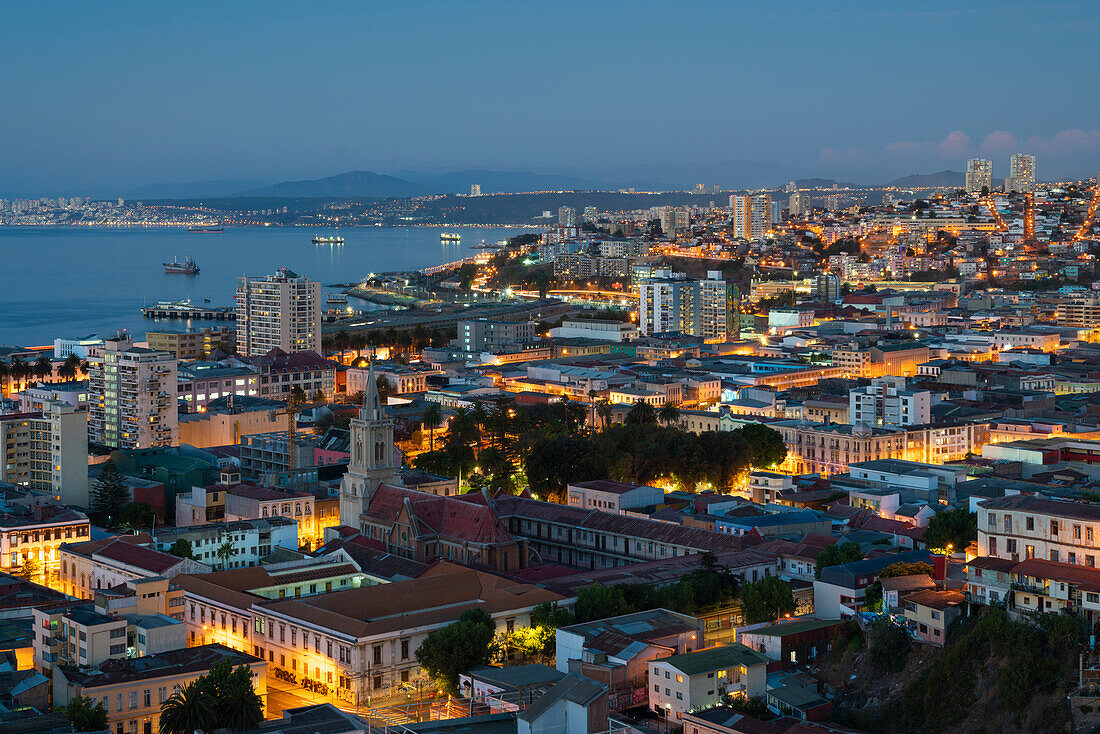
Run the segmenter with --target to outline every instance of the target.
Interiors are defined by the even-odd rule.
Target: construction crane
[[[299,411],[297,402],[293,398],[288,401],[287,407],[269,411],[268,416],[270,420],[275,421],[281,415],[287,416],[287,426],[286,431],[287,435],[288,455],[288,473],[293,473],[296,469],[296,416]]]

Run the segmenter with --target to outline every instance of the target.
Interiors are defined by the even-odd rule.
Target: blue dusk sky
[[[1095,80],[1100,2],[933,2],[498,2],[0,2],[0,193],[138,186],[149,182],[248,179],[267,182],[325,176],[349,170],[447,169],[476,167],[580,173],[639,166],[745,160],[780,164],[800,173],[875,184],[908,173],[964,169],[968,156],[992,157],[995,176],[1004,176],[1012,151],[1037,154],[1039,178],[1093,174],[1100,165],[1100,99]]]

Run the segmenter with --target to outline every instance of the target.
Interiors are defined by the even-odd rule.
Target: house
[[[909,563],[922,562],[931,563],[931,554],[926,551],[908,551],[891,555],[885,555],[841,565],[829,566],[821,570],[820,578],[814,580],[814,598],[815,612],[819,617],[847,619],[853,617],[863,605],[867,587],[877,579],[880,572],[889,565],[901,562]]]
[[[648,666],[649,706],[654,713],[667,719],[680,721],[686,711],[718,704],[726,694],[756,697],[766,692],[768,657],[739,643],[728,644],[650,661]]]
[[[185,540],[190,543],[193,557],[197,560],[208,565],[228,568],[237,568],[257,565],[276,548],[297,549],[299,536],[297,523],[292,519],[279,516],[273,516],[259,519],[235,520],[171,528],[157,529],[153,545],[156,550],[168,552],[177,540]],[[218,557],[218,549],[227,543],[231,544],[234,552],[228,559]]]
[[[501,667],[484,665],[473,668],[459,676],[459,688],[466,697],[482,697],[503,694],[518,694],[520,698],[536,694],[541,688],[552,686],[566,675],[552,667],[540,664],[530,664],[517,666]]]
[[[556,683],[553,687],[516,717],[515,730],[517,734],[587,734],[608,731],[608,687],[603,684],[581,675],[569,674]]]
[[[778,536],[794,536],[800,538],[806,534],[827,534],[831,532],[832,522],[823,514],[813,510],[797,510],[770,514],[719,518],[715,524],[715,531],[742,536],[754,531],[766,539]]]
[[[770,660],[781,661],[785,664],[798,665],[804,664],[827,651],[831,634],[843,621],[836,619],[804,619],[796,618],[778,623],[767,622],[738,628],[738,640],[744,645],[764,655]]]
[[[832,704],[818,693],[811,689],[796,685],[783,685],[767,690],[766,699],[768,708],[779,715],[791,717],[802,720],[817,721],[826,720],[832,712]]]
[[[907,576],[901,576],[879,579],[882,587],[883,606],[886,611],[900,608],[900,599],[912,592],[929,589],[936,589],[936,584],[928,574],[915,574]]]
[[[902,600],[903,614],[908,627],[917,639],[939,646],[943,645],[946,639],[946,631],[949,625],[962,614],[965,598],[962,592],[953,590],[940,590],[928,589],[907,594]]]
[[[995,605],[1008,602],[1012,594],[1012,569],[1018,564],[1011,560],[992,557],[979,556],[966,563],[966,580],[965,593],[970,601],[983,604]]]
[[[606,480],[594,480],[567,485],[566,491],[566,501],[568,505],[588,509],[597,509],[605,512],[620,513],[627,510],[641,511],[650,510],[663,502],[664,492],[660,488]]]

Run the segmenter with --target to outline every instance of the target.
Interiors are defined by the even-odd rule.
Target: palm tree
[[[88,375],[90,367],[88,361],[85,359],[80,361],[80,370],[83,375],[86,376]]]
[[[13,357],[10,362],[9,369],[9,373],[13,387],[20,391],[23,387],[22,382],[27,378],[27,365],[17,357]],[[16,388],[17,383],[18,387]]]
[[[59,377],[66,380],[75,380],[79,369],[81,360],[75,355],[70,355],[58,370]]]
[[[228,683],[218,702],[222,712],[218,723],[223,727],[236,732],[254,730],[263,720],[263,703],[254,688],[251,669],[245,665],[240,665],[229,677]]]
[[[366,336],[360,332],[358,332],[349,337],[348,346],[356,351],[357,358],[362,356],[362,351],[368,344],[368,340]]]
[[[481,401],[476,401],[470,412],[471,419],[477,428],[477,440],[478,452],[480,453],[482,446],[482,434],[488,423],[488,414],[484,405]]]
[[[32,367],[34,376],[41,380],[43,380],[53,374],[53,368],[51,360],[46,355],[40,355]]]
[[[205,692],[197,682],[192,682],[183,688],[180,692],[172,694],[161,706],[159,721],[159,729],[162,734],[192,734],[197,731],[204,732],[212,731],[218,724],[215,712],[215,702],[211,695]]]
[[[659,420],[667,426],[671,426],[679,421],[680,413],[674,404],[666,401],[659,410],[657,416]]]
[[[606,429],[610,423],[613,412],[613,407],[611,402],[607,399],[603,399],[597,404],[595,409],[597,414],[601,419],[601,429]]]
[[[422,426],[428,428],[430,433],[430,450],[434,452],[434,430],[439,427],[442,423],[443,416],[439,404],[431,402],[422,414],[421,421]]]
[[[232,542],[227,540],[216,549],[216,556],[221,560],[223,569],[228,568],[228,561],[236,554],[236,550]]]
[[[350,336],[347,331],[340,329],[333,337],[333,344],[336,350],[338,350],[342,356],[344,352],[348,349],[350,342]]]
[[[0,361],[0,398],[6,397],[8,381],[11,376],[11,367],[9,363],[4,361]]]
[[[593,432],[595,431],[596,403],[596,398],[599,393],[594,389],[590,388],[587,394],[589,398],[590,406],[590,428]]]
[[[640,399],[638,402],[634,403],[628,412],[625,421],[630,424],[653,424],[657,422],[657,415],[655,410],[652,405]]]

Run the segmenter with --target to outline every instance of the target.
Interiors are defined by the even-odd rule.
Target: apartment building
[[[153,446],[173,446],[177,444],[177,360],[171,353],[134,346],[132,339],[124,334],[106,340],[98,353],[89,357],[89,440],[116,449],[145,448]]]
[[[158,529],[152,547],[166,553],[178,539],[183,539],[189,542],[196,560],[214,567],[240,568],[258,565],[262,559],[278,548],[297,550],[300,546],[297,523],[291,518],[274,516],[257,519],[236,519],[227,515],[225,521],[181,527]],[[218,549],[229,542],[235,551],[231,558],[223,560],[218,555]]]
[[[1034,191],[1035,185],[1035,155],[1018,153],[1010,156],[1010,175],[1005,179],[1004,192],[1009,193],[1015,191],[1021,193],[1030,193]]]
[[[648,677],[649,685],[649,706],[654,713],[666,719],[679,721],[685,712],[716,706],[728,695],[752,698],[763,695],[767,689],[767,675],[768,657],[739,643],[729,644],[658,659],[649,663]]]
[[[967,193],[974,194],[980,194],[984,188],[987,195],[992,189],[992,162],[986,159],[972,158],[967,161],[967,167],[965,179],[965,189]]]
[[[457,337],[454,343],[460,351],[470,354],[485,352],[506,351],[507,347],[534,341],[536,324],[532,321],[504,321],[481,318],[471,320],[459,321],[457,325]]]
[[[260,397],[287,402],[296,387],[301,388],[310,399],[319,390],[330,400],[336,399],[336,364],[319,356],[318,352],[309,351],[289,353],[277,348],[263,354],[247,358],[244,362],[260,375]]]
[[[619,342],[630,341],[638,338],[640,332],[636,324],[611,320],[589,319],[563,319],[561,326],[550,329],[550,337],[555,338],[584,338],[604,341]]]
[[[59,503],[81,507],[88,507],[88,413],[66,402],[45,401],[38,411],[0,415],[0,480],[48,493]]]
[[[235,353],[236,329],[231,326],[205,326],[198,329],[172,330],[154,330],[146,331],[146,341],[150,349],[170,352],[179,360],[202,358],[216,349],[220,348],[228,354]]]
[[[213,665],[227,659],[234,667],[245,665],[252,669],[253,686],[262,701],[266,701],[267,662],[218,644],[179,649],[140,659],[110,660],[93,667],[59,666],[54,674],[53,689],[53,703],[55,707],[64,707],[73,698],[83,696],[103,705],[107,712],[108,730],[113,734],[158,734],[160,707],[168,698],[208,672]]]
[[[196,361],[178,366],[177,389],[178,398],[183,400],[189,413],[205,411],[211,402],[224,397],[259,396],[261,378],[260,374],[250,366],[245,366],[223,362]]]
[[[729,205],[732,211],[731,223],[734,237],[752,240],[763,238],[766,233],[770,228],[771,214],[770,193],[765,193],[746,195],[730,195],[729,200]]]
[[[670,271],[660,271],[660,277],[642,281],[638,285],[639,297],[639,328],[642,335],[649,336],[659,333],[680,332],[710,340],[722,341],[727,338],[727,316],[729,312],[726,284],[719,271],[708,271],[706,279],[697,280],[672,277]]]
[[[1100,507],[1095,505],[1023,495],[1015,495],[978,502],[978,541],[979,555],[1016,561],[1034,558],[1095,568],[1100,552]]]
[[[34,498],[30,498],[30,505],[17,504],[23,498],[10,502],[5,498],[3,505],[6,509],[0,511],[0,571],[11,573],[22,573],[27,565],[37,566],[39,577],[35,579],[39,582],[56,578],[60,567],[60,550],[63,543],[84,541],[90,538],[90,520],[83,513],[63,507],[37,504]]]
[[[870,386],[850,390],[848,415],[852,423],[864,423],[880,426],[904,426],[931,423],[931,393],[926,390],[914,390],[906,389],[906,378],[898,376],[884,376],[873,380]]]
[[[286,268],[281,268],[273,274],[260,277],[241,277],[236,290],[237,330],[237,351],[247,357],[264,355],[277,349],[287,353],[306,352],[321,353],[321,315],[322,309],[321,284],[307,279]]]
[[[240,521],[253,521],[283,519],[296,524],[297,534],[293,540],[280,538],[281,542],[292,542],[281,547],[314,549],[323,544],[323,527],[317,512],[315,495],[309,492],[282,490],[242,483],[226,488],[225,518],[227,522]]]
[[[97,590],[108,589],[135,580],[156,576],[171,578],[180,573],[202,573],[210,570],[210,566],[191,559],[183,559],[139,544],[134,541],[151,542],[148,536],[118,536],[100,540],[92,540],[80,543],[63,544],[60,549],[60,569],[59,580],[63,591],[71,596],[83,599],[92,599]]]
[[[571,506],[589,509],[597,509],[604,512],[619,513],[626,511],[643,511],[647,508],[654,508],[664,500],[664,493],[662,489],[643,485],[605,480],[593,480],[569,484],[566,489],[566,503]]]
[[[86,602],[78,605],[55,605],[34,610],[34,625],[35,633],[34,654],[36,669],[50,677],[54,666],[98,666],[109,660],[120,660],[162,653],[186,647],[185,626],[183,622],[159,613],[143,614],[137,613],[121,615],[112,613],[97,603]]]
[[[1071,296],[1058,299],[1056,305],[1055,322],[1059,326],[1081,329],[1094,329],[1100,326],[1100,298],[1093,296]]]

